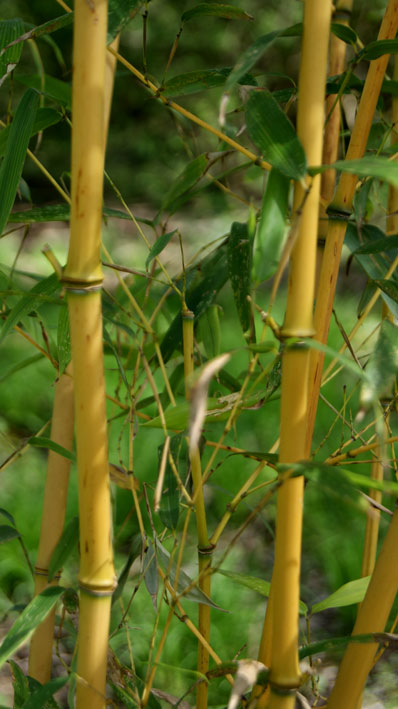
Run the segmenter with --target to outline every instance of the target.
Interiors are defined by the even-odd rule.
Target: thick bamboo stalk
[[[331,205],[328,230],[317,295],[315,315],[316,339],[324,344],[327,340],[341,255],[347,220],[351,210],[357,179],[355,175],[342,173],[333,204]],[[385,55],[371,62],[362,94],[355,123],[347,153],[347,159],[356,159],[363,156],[366,146],[373,117],[388,61],[390,56]],[[314,350],[311,357],[309,386],[310,390],[310,404],[306,436],[306,454],[309,455],[320,387],[324,355]],[[398,0],[389,0],[379,33],[378,40],[395,38],[398,25]]]
[[[35,595],[41,592],[48,584],[48,571],[51,557],[63,531],[70,469],[70,460],[50,450],[49,454],[43,506],[41,530],[37,559],[35,569]],[[68,450],[72,450],[73,444],[74,421],[73,412],[73,380],[70,374],[70,366],[67,372],[60,377],[56,385],[55,392],[51,433],[51,440]],[[31,641],[29,659],[29,674],[43,684],[49,681],[51,674],[53,638],[54,633],[55,609],[49,614],[43,623],[36,629]]]
[[[394,515],[375,566],[365,598],[359,609],[357,620],[354,627],[353,635],[364,634],[384,631],[392,605],[398,590],[398,511],[394,511]],[[339,669],[335,685],[328,702],[328,709],[340,709],[344,707],[356,707],[369,672],[372,667],[378,643],[355,644],[348,645]]]
[[[272,606],[272,645],[270,678],[271,692],[268,706],[272,709],[293,709],[295,702],[295,689],[300,685],[300,671],[298,663],[298,631],[301,540],[304,481],[302,477],[285,480],[278,491],[274,572],[272,582],[273,589]],[[300,67],[297,131],[305,150],[309,164],[320,163],[322,156],[324,109],[324,98],[327,62],[327,52],[332,7],[330,2],[320,3],[316,0],[306,0],[304,12],[302,55]],[[302,211],[298,239],[293,251],[289,277],[289,288],[286,315],[282,333],[286,337],[303,337],[313,335],[313,308],[320,180],[314,179]],[[309,351],[299,346],[285,350],[282,362],[280,451],[279,461],[285,463],[294,462],[305,457],[305,429],[307,406]],[[294,210],[300,209],[305,194],[301,185],[295,186]]]
[[[211,591],[211,576],[210,571],[213,547],[210,543],[208,535],[205,505],[203,491],[201,462],[199,449],[197,445],[190,452],[191,471],[194,489],[196,522],[197,526],[198,552],[199,584],[200,589],[209,596]],[[191,383],[190,379],[193,373],[194,367],[193,355],[194,351],[193,344],[194,313],[187,309],[182,312],[183,327],[184,372],[185,378],[185,392],[188,399]],[[203,604],[198,604],[198,629],[202,637],[209,643],[210,637],[210,606]],[[206,674],[209,667],[209,652],[203,643],[198,642],[198,657],[197,668],[200,673]],[[206,709],[208,696],[208,686],[206,682],[202,682],[197,685],[196,702],[197,709]]]
[[[75,412],[79,490],[80,530],[80,615],[79,626],[76,705],[78,709],[104,709],[106,702],[105,696],[108,634],[111,599],[114,583],[107,442],[104,369],[102,341],[102,315],[100,285],[102,281],[100,258],[103,174],[105,142],[105,73],[107,6],[106,0],[78,0],[75,4],[73,97],[71,234],[67,265],[62,279],[67,288],[75,385]]]

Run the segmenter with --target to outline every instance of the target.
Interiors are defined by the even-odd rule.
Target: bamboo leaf
[[[70,221],[70,207],[66,204],[58,204],[54,205],[48,205],[12,213],[9,216],[9,222],[14,223],[34,223],[39,222],[66,221]],[[103,207],[103,216],[107,217],[118,218],[129,220],[131,219],[127,213],[120,210]],[[136,221],[150,225],[154,224],[151,220],[135,217]]]
[[[16,526],[15,520],[14,518],[6,509],[2,508],[0,508],[0,515],[4,516],[15,528]]]
[[[150,539],[147,543],[144,571],[144,579],[146,588],[152,599],[155,611],[157,611],[157,598],[159,582],[159,575],[157,565],[157,561],[155,549]]]
[[[57,110],[50,108],[38,108],[36,114],[31,133],[32,136],[61,121],[62,115]],[[0,135],[0,158],[4,155],[8,138],[11,130],[11,125],[1,130]]]
[[[49,702],[53,697],[53,695],[66,685],[70,679],[69,675],[62,677],[58,677],[51,680],[34,691],[23,705],[23,709],[43,709],[43,707],[58,707],[59,705],[55,702],[50,704]]]
[[[0,21],[0,86],[9,74],[14,70],[18,63],[22,52],[23,44],[13,44],[9,46],[12,43],[24,32],[24,26],[22,20],[18,18]]]
[[[48,571],[48,581],[51,582],[56,574],[60,571],[71,554],[77,547],[79,539],[79,520],[78,516],[74,516],[65,527],[63,532],[52,554]]]
[[[241,326],[244,334],[248,332],[251,324],[251,310],[248,298],[250,292],[251,278],[250,280],[251,268],[252,243],[249,238],[248,225],[243,223],[235,222],[232,225],[228,242],[228,269],[235,302]]]
[[[365,596],[371,576],[367,576],[347,583],[340,587],[339,589],[323,600],[313,605],[311,609],[311,615],[330,608],[337,608],[362,602]]]
[[[9,657],[25,642],[27,641],[35,629],[45,618],[54,606],[65,589],[61,587],[49,587],[35,597],[22,612],[17,619],[5,637],[0,647],[0,668],[4,664]]]
[[[262,56],[267,47],[271,45],[275,39],[281,35],[281,31],[274,31],[260,37],[252,44],[247,48],[233,68],[225,83],[225,91],[230,91],[233,86],[237,83],[240,83],[244,76]]]
[[[14,700],[14,709],[20,709],[23,707],[24,703],[29,697],[29,684],[28,677],[24,674],[22,670],[17,663],[10,659],[8,664],[9,664],[11,671],[13,680]]]
[[[2,328],[0,335],[0,343],[8,333],[19,321],[26,314],[39,308],[43,301],[41,296],[49,296],[55,293],[59,287],[59,282],[56,273],[42,280],[37,284],[25,295],[18,301],[9,314]]]
[[[57,330],[57,343],[58,355],[59,375],[62,375],[65,371],[67,366],[71,360],[71,344],[70,337],[69,318],[68,307],[60,307]]]
[[[287,177],[300,181],[306,174],[306,159],[304,150],[289,119],[269,92],[252,90],[246,106],[246,118],[249,134],[265,159]]]
[[[4,543],[9,541],[13,539],[21,537],[21,536],[17,529],[8,525],[0,525],[0,543]]]
[[[345,647],[350,643],[357,643],[361,644],[366,643],[371,643],[388,644],[389,647],[396,649],[397,645],[398,637],[396,634],[388,633],[371,633],[367,634],[362,634],[331,638],[315,642],[302,646],[299,650],[299,659],[301,660],[309,656],[324,652],[328,652]]]
[[[39,101],[39,96],[35,91],[29,90],[24,94],[19,103],[11,126],[2,163],[0,167],[0,235],[2,234],[15,199],[25,160],[26,154]]]
[[[398,51],[398,39],[384,39],[370,42],[360,53],[358,56],[358,59],[374,60],[384,55],[389,54],[396,54]]]
[[[217,572],[229,578],[233,581],[250,589],[266,597],[269,596],[271,583],[262,579],[243,574],[233,572],[222,569],[217,569]],[[300,614],[305,615],[308,609],[306,605],[303,601],[299,601],[299,610]]]
[[[331,22],[331,32],[337,37],[346,43],[354,47],[358,41],[358,36],[356,32],[350,27],[339,23]]]
[[[390,251],[395,251],[398,247],[398,234],[380,238],[364,244],[356,249],[352,252],[353,256],[360,254],[372,254]],[[382,234],[381,230],[377,230]]]
[[[17,74],[15,78],[18,82],[39,92],[53,99],[68,109],[71,109],[71,104],[72,94],[71,85],[66,82],[60,80],[46,74],[44,76],[44,89],[42,85],[43,77],[38,74]]]
[[[104,341],[108,344],[111,349],[116,360],[119,371],[124,384],[128,393],[130,392],[129,385],[126,376],[126,374],[121,361],[119,355],[105,326],[103,326],[103,333]]]
[[[229,19],[246,20],[251,20],[254,18],[245,11],[234,6],[213,2],[209,3],[199,3],[189,10],[183,13],[180,21],[185,22],[198,17],[210,15]]]
[[[359,177],[373,177],[393,185],[394,187],[398,187],[398,168],[396,164],[384,157],[374,156],[366,156],[360,159],[350,160],[341,160],[329,165],[311,167],[307,170],[312,175],[324,172],[332,167],[339,171],[357,175]]]
[[[158,237],[150,251],[146,260],[145,264],[147,271],[149,265],[153,259],[161,253],[167,245],[177,230],[176,229],[172,231],[162,235]]]
[[[264,281],[273,276],[277,269],[280,260],[286,229],[286,223],[290,185],[290,180],[273,167],[268,176],[266,187],[263,199],[261,213],[254,244],[253,263],[253,276],[256,282]]]
[[[116,36],[118,34],[122,31],[136,14],[141,5],[143,4],[141,0],[109,0],[108,15],[107,44],[110,44]]]
[[[29,444],[35,447],[45,448],[51,450],[61,456],[73,462],[76,460],[75,454],[48,438],[44,437],[33,437],[28,440]]]
[[[166,81],[163,87],[162,92],[165,96],[170,97],[195,93],[204,90],[222,86],[231,72],[231,67],[217,68],[209,70],[198,70],[177,75]],[[257,82],[253,76],[245,72],[233,83],[257,86]]]
[[[179,492],[176,478],[172,468],[167,458],[163,490],[159,512],[160,517],[164,525],[170,529],[176,529],[179,517]],[[183,437],[180,433],[170,438],[170,454],[172,455],[177,471],[179,468],[180,455],[182,451]],[[158,454],[159,464],[161,459],[163,450],[163,446],[158,447]]]
[[[175,202],[184,194],[188,192],[203,175],[207,167],[209,159],[206,154],[201,154],[189,163],[186,166],[181,174],[176,179],[171,186],[162,203],[162,210],[172,210]]]
[[[381,290],[385,293],[394,301],[398,304],[398,284],[394,281],[383,279],[374,279],[373,283]]]
[[[220,355],[221,341],[221,335],[219,315],[220,307],[214,304],[209,306],[199,319],[197,326],[196,335],[197,339],[203,343],[208,360]]]

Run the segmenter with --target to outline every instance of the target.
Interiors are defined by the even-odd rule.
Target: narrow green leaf
[[[33,437],[28,440],[29,444],[35,447],[44,448],[51,450],[61,456],[73,462],[76,460],[75,454],[48,438],[44,437]]]
[[[13,709],[22,709],[24,703],[29,697],[29,684],[28,677],[24,674],[22,670],[17,663],[12,660],[9,660],[9,665],[11,670],[13,681],[14,698],[14,702]]]
[[[23,709],[42,709],[45,707],[50,706],[49,702],[55,693],[65,686],[69,682],[70,678],[69,675],[62,677],[58,677],[51,680],[33,692],[27,701],[23,704]],[[59,706],[56,702],[51,706]]]
[[[18,538],[21,536],[17,529],[8,525],[0,525],[0,543],[4,543],[16,538]]]
[[[217,572],[229,578],[233,581],[250,589],[266,597],[269,596],[271,583],[262,579],[243,574],[233,572],[222,569],[217,569]],[[299,601],[299,610],[300,614],[305,615],[308,609],[306,605],[303,601]]]
[[[231,67],[217,68],[209,70],[198,70],[177,75],[166,81],[163,87],[162,92],[165,96],[170,97],[195,93],[204,90],[218,87],[224,85],[226,78],[231,74]],[[255,78],[249,74],[244,72],[234,83],[250,85],[257,85]]]
[[[174,234],[178,231],[176,229],[172,231],[162,235],[158,237],[150,251],[146,260],[145,265],[147,270],[152,260],[162,252],[169,242]]]
[[[398,249],[398,234],[393,235],[378,239],[364,244],[355,250],[353,253],[354,256],[358,254],[373,254],[378,253],[385,252]]]
[[[34,223],[39,222],[66,221],[70,221],[70,207],[65,204],[57,204],[38,207],[9,214],[9,222],[14,223]],[[103,215],[106,217],[118,218],[130,220],[130,217],[127,213],[120,210],[103,207]],[[153,224],[152,220],[135,217],[136,221],[149,225]]]
[[[34,90],[27,90],[19,102],[11,127],[6,146],[3,160],[0,167],[0,235],[2,234],[15,199],[25,160],[27,150],[33,127],[40,96]]]
[[[301,661],[304,658],[324,652],[329,652],[346,647],[350,643],[357,643],[361,644],[366,643],[388,643],[388,647],[396,648],[398,636],[390,633],[371,633],[367,634],[363,634],[340,637],[329,638],[325,640],[318,641],[302,646],[299,650],[299,657]]]
[[[38,74],[17,74],[15,78],[20,83],[48,96],[67,108],[67,109],[71,109],[71,104],[72,94],[71,85],[66,82],[60,80],[48,75],[44,75],[44,89],[42,85],[42,76]]]
[[[280,260],[284,240],[286,233],[286,223],[290,185],[290,179],[274,168],[268,174],[266,187],[263,199],[261,213],[254,244],[253,263],[253,277],[256,282],[263,282],[275,274]]]
[[[172,585],[175,586],[176,576],[176,566],[173,562],[170,567],[170,554],[160,542],[157,537],[155,541],[157,555],[160,562],[164,569],[169,571],[169,578]],[[203,604],[224,612],[229,612],[217,605],[197,586],[193,586],[191,590],[184,594],[184,598],[187,600]],[[193,579],[180,567],[178,576],[177,589],[179,593],[183,593],[185,589],[191,586]]]
[[[366,408],[376,400],[386,398],[391,399],[393,396],[393,388],[396,375],[398,371],[398,327],[387,319],[383,319],[376,343],[376,344],[368,362],[367,369],[369,380],[362,385],[360,393],[360,402],[362,406]]]
[[[124,688],[118,685],[113,682],[108,680],[108,682],[116,698],[122,705],[126,709],[137,709],[137,702],[132,698],[131,694],[127,692]]]
[[[339,171],[357,175],[359,177],[373,177],[388,183],[398,188],[398,166],[391,161],[384,157],[374,156],[366,156],[362,158],[354,160],[341,160],[336,162],[331,166],[327,165],[311,167],[307,170],[312,175],[324,172],[332,167]]]
[[[140,556],[142,548],[142,540],[140,535],[135,535],[133,538],[128,556],[124,566],[118,578],[117,586],[112,596],[112,604],[113,606],[121,596],[124,588],[128,580],[129,576],[130,569],[135,560]]]
[[[52,554],[48,571],[48,579],[50,583],[56,574],[61,570],[65,563],[72,553],[77,547],[79,539],[79,520],[78,516],[74,516],[65,527],[61,536]]]
[[[354,47],[358,41],[358,36],[356,32],[350,27],[339,23],[331,22],[331,32],[337,37],[346,43]]]
[[[289,119],[269,92],[252,90],[246,106],[246,117],[249,134],[265,159],[286,176],[299,181],[306,175],[306,159],[304,150]]]
[[[337,608],[362,602],[365,596],[371,576],[366,576],[347,583],[340,587],[340,588],[325,599],[313,605],[311,609],[311,615],[330,608]]]
[[[60,285],[56,273],[42,280],[31,289],[27,294],[23,296],[13,308],[9,314],[2,328],[0,335],[0,343],[8,333],[18,322],[26,314],[39,308],[43,301],[41,296],[48,296],[53,294],[59,289]]]
[[[174,204],[184,193],[188,192],[203,175],[207,167],[209,159],[206,154],[201,154],[193,160],[185,167],[183,171],[176,179],[171,186],[162,203],[162,209],[172,209]]]
[[[38,108],[36,114],[32,129],[31,136],[32,136],[61,121],[62,115],[57,110],[50,108]],[[8,138],[11,130],[11,125],[1,130],[0,135],[0,158],[4,155]]]
[[[232,225],[228,242],[228,266],[229,276],[238,313],[240,323],[244,334],[248,333],[251,323],[251,310],[248,298],[250,294],[251,279],[252,243],[249,237],[248,226],[244,223],[234,222]]]
[[[147,542],[147,547],[144,565],[144,579],[146,588],[152,599],[155,610],[157,610],[157,598],[159,583],[159,576],[157,564],[157,559],[155,549],[150,539]]]
[[[383,279],[375,279],[373,282],[376,286],[390,297],[394,301],[398,304],[398,284],[394,281]]]
[[[4,372],[0,377],[0,383],[6,380],[15,373],[33,364],[35,364],[39,361],[43,359],[43,354],[38,354],[27,358],[17,363]]]
[[[272,44],[275,39],[281,35],[281,31],[274,31],[260,37],[246,49],[237,62],[230,73],[225,83],[225,91],[230,91],[233,86],[237,83],[240,83],[244,76],[255,64],[261,57],[268,46]]]
[[[10,72],[14,70],[19,61],[22,51],[23,43],[13,44],[9,47],[8,46],[24,32],[24,25],[21,19],[17,18],[0,21],[0,86]]]
[[[170,529],[176,529],[179,517],[179,492],[176,478],[168,459],[167,461],[163,488],[163,492],[160,505],[159,514],[162,521],[165,526]],[[172,456],[177,470],[179,470],[180,455],[184,440],[182,434],[177,434],[170,439],[170,453]],[[163,451],[163,445],[158,448],[158,458],[160,463]]]
[[[396,54],[398,51],[398,39],[385,39],[373,41],[366,45],[359,55],[361,59],[374,60],[384,55],[389,54]]]
[[[275,355],[278,351],[275,341],[265,341],[260,343],[252,343],[248,345],[248,349],[254,352],[261,353],[275,352]]]
[[[143,3],[142,0],[109,0],[108,19],[107,44],[110,44],[116,36],[118,34],[124,29],[137,12]]]
[[[27,641],[35,629],[45,618],[54,606],[65,589],[61,587],[49,587],[35,597],[22,612],[17,619],[5,637],[0,647],[0,668],[6,661],[23,643]]]
[[[60,307],[57,330],[57,345],[58,353],[59,375],[62,375],[65,371],[67,366],[71,360],[71,345],[70,338],[69,315],[67,307]]]
[[[0,515],[4,516],[15,528],[16,525],[15,520],[11,513],[9,513],[6,509],[2,508],[0,508]]]
[[[215,16],[229,19],[246,20],[252,20],[253,17],[243,10],[234,6],[213,2],[209,3],[199,3],[189,10],[183,13],[181,19],[182,23],[201,16]]]

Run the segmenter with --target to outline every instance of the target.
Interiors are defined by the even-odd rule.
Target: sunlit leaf
[[[35,207],[31,209],[14,212],[9,215],[9,222],[16,223],[34,223],[39,222],[66,221],[70,221],[70,207],[66,204],[56,204],[54,205],[48,205],[41,207]],[[131,219],[127,213],[120,210],[104,207],[103,210],[103,216],[108,217],[120,218],[127,220]],[[152,225],[152,220],[135,217],[136,221],[150,225]]]
[[[290,183],[290,179],[274,168],[268,174],[266,187],[263,199],[261,212],[255,239],[253,257],[253,277],[257,283],[268,279],[276,272],[282,251],[283,244],[287,228],[286,224]]]
[[[284,175],[296,180],[300,180],[306,175],[306,159],[304,150],[289,119],[269,92],[252,90],[246,106],[246,120],[249,133],[253,141],[260,151],[263,157]]]
[[[226,78],[231,74],[231,67],[220,68],[208,70],[198,70],[177,75],[166,81],[162,89],[163,94],[170,97],[190,94],[224,85]],[[257,82],[253,76],[244,72],[234,83],[252,85],[256,86]]]
[[[5,637],[0,647],[0,667],[4,664],[9,657],[25,642],[27,641],[35,629],[45,618],[54,606],[65,589],[61,587],[49,587],[35,597],[22,612],[17,619]]]
[[[181,20],[185,22],[194,18],[210,15],[229,19],[246,20],[252,20],[253,17],[243,10],[234,6],[230,5],[213,2],[209,3],[199,3],[189,10],[183,13]]]
[[[374,156],[366,156],[360,159],[350,160],[341,160],[336,162],[331,165],[327,165],[312,167],[308,170],[310,174],[317,174],[329,169],[332,167],[339,171],[357,175],[359,177],[372,177],[386,182],[398,188],[398,165],[384,157]]]
[[[367,576],[347,583],[340,587],[339,589],[323,600],[313,605],[311,609],[311,615],[330,608],[337,608],[362,602],[365,596],[371,576]]]
[[[22,97],[19,103],[12,122],[4,153],[4,157],[0,167],[0,235],[2,234],[15,199],[25,160],[27,150],[33,127],[40,96],[34,90],[28,90]]]
[[[48,578],[49,582],[53,579],[56,574],[60,571],[71,554],[77,547],[79,539],[79,520],[77,516],[74,516],[65,527],[59,540],[52,554],[48,571]]]

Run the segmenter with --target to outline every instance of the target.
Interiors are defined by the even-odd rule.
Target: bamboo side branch
[[[70,461],[66,458],[50,450],[49,454],[43,506],[40,538],[37,559],[35,569],[35,595],[41,592],[48,584],[48,571],[51,557],[63,531],[69,479]],[[72,450],[73,444],[74,423],[73,408],[73,380],[70,375],[70,366],[67,372],[60,377],[56,385],[55,392],[51,433],[51,440],[68,450]],[[50,680],[51,674],[55,613],[55,609],[36,630],[32,637],[29,656],[29,675],[44,684]]]
[[[346,173],[342,173],[334,201],[329,211],[329,223],[324,256],[320,276],[315,313],[316,339],[324,344],[327,340],[342,249],[346,227],[346,222],[350,214],[357,181],[357,176]],[[347,153],[347,160],[360,158],[364,154],[373,117],[389,58],[388,54],[371,62],[362,94],[355,123]],[[309,385],[310,389],[310,405],[306,436],[306,457],[310,450],[322,374],[324,355],[314,350],[311,357]],[[379,33],[378,40],[395,38],[398,25],[398,0],[389,0]]]
[[[271,692],[268,706],[272,709],[292,709],[295,704],[295,691],[300,683],[300,671],[298,663],[298,632],[301,541],[304,482],[302,477],[285,481],[278,490],[274,572],[272,580],[272,640],[270,678]],[[302,55],[300,67],[297,131],[305,150],[309,164],[320,163],[322,156],[324,113],[324,99],[327,63],[327,52],[332,7],[330,2],[320,3],[316,0],[306,0],[304,12]],[[313,335],[313,308],[320,180],[316,179],[308,185],[310,191],[303,208],[304,192],[302,186],[296,183],[294,210],[302,209],[298,238],[292,254],[286,315],[281,335],[302,337]],[[305,457],[305,429],[307,406],[309,351],[299,346],[285,350],[282,361],[280,452],[279,460],[283,463],[294,462]]]
[[[105,701],[108,634],[111,600],[114,584],[105,397],[105,384],[102,339],[102,316],[100,287],[102,276],[100,259],[102,200],[106,113],[105,72],[107,9],[107,0],[78,0],[75,4],[72,114],[73,118],[72,139],[72,181],[71,234],[67,265],[63,275],[63,283],[67,289],[75,386],[75,412],[79,489],[80,531],[80,569],[79,573],[80,601],[76,704],[77,709],[105,709]]]

